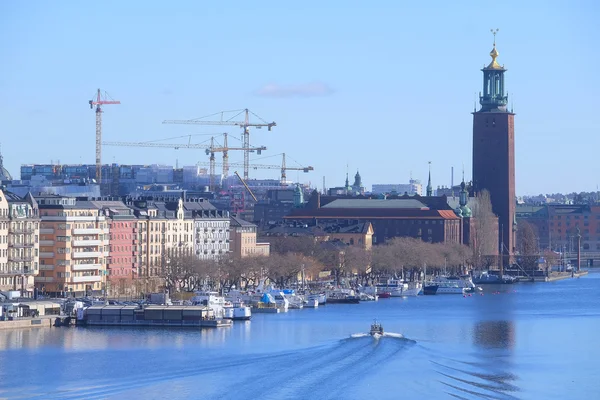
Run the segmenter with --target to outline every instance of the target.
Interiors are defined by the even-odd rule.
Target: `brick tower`
[[[499,217],[499,247],[505,263],[515,249],[515,233],[516,229],[515,208],[515,176],[514,113],[507,111],[508,97],[505,93],[504,73],[506,69],[497,62],[498,53],[495,40],[496,31],[492,31],[494,35],[493,49],[490,53],[492,60],[490,64],[482,69],[483,75],[483,92],[480,92],[480,110],[473,112],[473,188],[474,194],[486,189],[490,192],[493,212]]]

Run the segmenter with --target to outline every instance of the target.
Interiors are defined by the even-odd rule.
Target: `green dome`
[[[469,218],[472,216],[472,212],[470,208],[466,205],[464,206],[462,206],[461,209],[463,217]]]

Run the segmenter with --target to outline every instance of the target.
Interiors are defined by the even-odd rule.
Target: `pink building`
[[[133,214],[133,210],[126,206],[120,201],[93,201],[93,203],[102,209],[107,219],[109,230],[109,248],[107,260],[107,291],[110,296],[117,295],[129,295],[132,287],[132,283],[138,274],[137,250],[138,242],[136,229],[137,227],[137,219]]]

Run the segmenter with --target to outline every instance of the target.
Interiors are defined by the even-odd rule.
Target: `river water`
[[[284,314],[255,314],[250,322],[236,322],[232,328],[202,330],[162,328],[61,328],[0,331],[0,398],[123,399],[139,398],[152,399],[374,399],[575,399],[600,398],[600,272],[585,277],[549,283],[516,284],[507,292],[471,296],[447,295],[384,299],[353,305],[329,305],[315,309],[292,310]],[[384,337],[379,340],[352,334],[368,331],[372,318],[377,318],[388,332],[402,333],[406,338]]]

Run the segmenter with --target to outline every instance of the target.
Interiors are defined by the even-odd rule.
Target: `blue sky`
[[[427,181],[427,161],[432,161],[433,185],[449,185],[452,165],[458,181],[463,163],[467,179],[471,176],[472,111],[475,94],[481,90],[481,67],[489,62],[492,39],[489,28],[501,28],[497,38],[499,62],[507,67],[506,85],[516,113],[517,194],[529,194],[594,190],[600,182],[598,97],[600,92],[598,3],[591,1],[444,1],[410,2],[402,1],[206,2],[202,1],[0,2],[0,140],[6,166],[16,177],[21,163],[94,163],[95,118],[87,103],[98,87],[123,103],[106,107],[103,117],[104,140],[145,141],[185,135],[223,132],[223,128],[160,124],[165,119],[191,119],[224,110],[248,108],[266,120],[278,122],[273,131],[257,130],[251,132],[251,144],[269,147],[256,162],[278,164],[283,151],[292,159],[315,168],[310,174],[289,173],[287,177],[321,187],[324,175],[328,186],[342,185],[348,164],[352,176],[358,168],[368,189],[374,183],[402,183],[412,177]],[[192,164],[208,159],[201,151],[115,147],[104,147],[103,162],[142,163]],[[277,177],[277,170],[251,171],[253,177]],[[241,152],[231,154],[231,161],[242,160]],[[239,129],[230,128],[229,135],[239,137]],[[206,140],[209,136],[197,136],[195,142]]]

